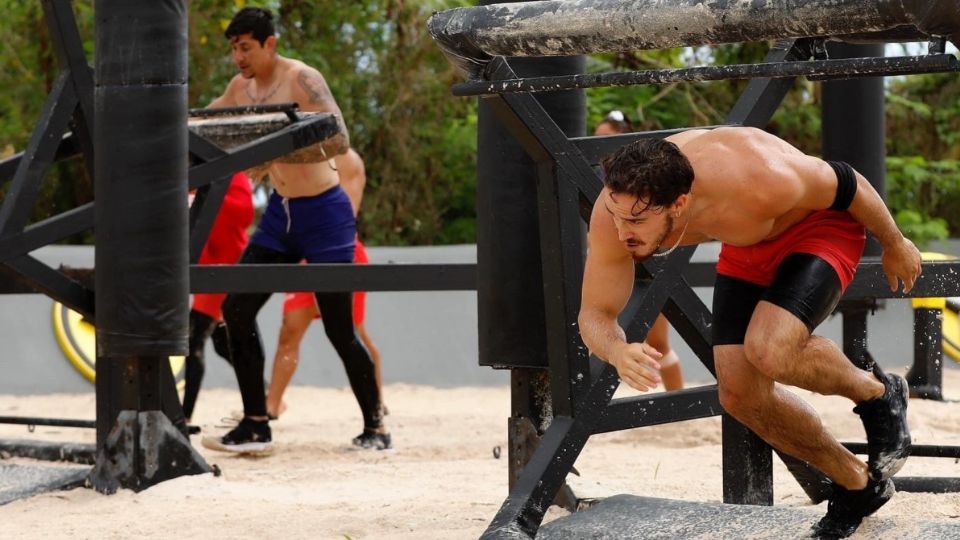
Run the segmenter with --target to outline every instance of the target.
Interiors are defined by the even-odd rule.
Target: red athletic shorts
[[[291,311],[307,307],[312,307],[317,310],[315,318],[321,318],[321,315],[317,307],[315,294],[311,292],[294,292],[292,293],[286,293],[283,305],[283,313],[286,314]],[[353,295],[353,321],[355,326],[361,325],[365,319],[365,304],[366,292],[362,291],[355,291]],[[358,238],[355,243],[355,264],[369,264],[369,259],[365,247]]]
[[[254,209],[252,199],[252,186],[247,176],[242,172],[234,175],[211,230],[210,234],[198,261],[200,265],[217,264],[235,264],[239,259],[248,241],[247,231],[254,219]],[[203,313],[216,320],[222,320],[221,306],[226,293],[204,293],[194,295],[192,309]]]
[[[766,287],[770,285],[782,260],[791,253],[807,253],[822,258],[835,269],[844,291],[853,278],[864,248],[865,240],[865,228],[845,211],[821,210],[814,212],[775,238],[750,246],[740,247],[723,244],[717,266],[717,273]]]

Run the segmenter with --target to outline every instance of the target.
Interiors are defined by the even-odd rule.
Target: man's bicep
[[[327,84],[322,76],[317,71],[310,69],[302,69],[297,75],[297,95],[302,99],[298,99],[299,108],[304,111],[315,112],[326,112],[340,114],[340,110]]]

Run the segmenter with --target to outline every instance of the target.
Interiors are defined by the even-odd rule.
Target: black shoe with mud
[[[392,443],[390,433],[381,433],[365,430],[351,441],[353,445],[361,448],[367,449],[386,450],[392,448]]]
[[[204,436],[200,443],[206,448],[219,451],[253,455],[267,455],[273,451],[273,446],[271,430],[267,421],[258,421],[247,418],[243,418],[236,427],[222,437]]]
[[[898,375],[886,374],[875,363],[873,372],[886,388],[884,394],[877,398],[860,403],[853,410],[861,417],[867,436],[869,474],[873,480],[887,480],[902,468],[911,450],[911,439],[907,422],[907,405],[909,390],[906,381]]]
[[[880,481],[870,479],[863,490],[848,490],[838,485],[834,485],[834,491],[829,499],[827,513],[819,522],[812,527],[812,537],[824,540],[845,538],[853,534],[859,526],[864,518],[874,513],[890,499],[896,491],[892,480],[888,479]]]

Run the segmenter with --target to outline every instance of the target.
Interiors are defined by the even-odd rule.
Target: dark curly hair
[[[694,172],[688,159],[674,143],[658,138],[647,138],[638,140],[622,147],[612,154],[602,159],[600,165],[602,170],[605,186],[613,192],[631,195],[638,198],[636,214],[649,208],[666,207],[675,202],[679,196],[689,192],[694,178]]]
[[[237,37],[247,34],[251,34],[262,46],[269,37],[275,35],[275,29],[273,23],[273,15],[271,11],[263,8],[247,7],[237,12],[232,19],[224,34],[227,39],[231,39]]]

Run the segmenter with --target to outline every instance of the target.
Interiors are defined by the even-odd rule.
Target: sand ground
[[[48,493],[0,507],[3,538],[218,538],[443,539],[479,537],[500,506],[507,492],[506,426],[509,413],[508,387],[438,389],[420,386],[388,385],[385,390],[395,447],[392,451],[355,451],[348,445],[362,423],[350,390],[292,387],[287,394],[289,409],[273,426],[278,448],[273,456],[257,459],[219,454],[200,448],[204,458],[222,468],[223,476],[202,475],[171,480],[137,494],[126,490],[108,497],[87,489]],[[719,417],[596,436],[590,440],[576,465],[582,475],[577,484],[588,496],[621,493],[718,502],[722,497]],[[909,412],[915,444],[960,445],[960,402],[911,400]],[[90,395],[0,396],[0,415],[16,415],[94,418],[94,395]],[[943,495],[900,493],[878,514],[888,518],[960,520],[960,494]],[[847,401],[799,391],[820,412],[828,428],[843,441],[863,440],[862,427]],[[241,407],[235,391],[213,390],[201,393],[196,420],[207,434],[221,432],[222,418]],[[92,430],[39,427],[31,434],[22,426],[0,426],[0,437],[93,442]],[[960,476],[960,466],[952,459],[912,458],[900,474],[915,476]],[[795,506],[810,505],[778,460],[775,475],[775,504]],[[946,370],[944,388],[947,400],[960,398],[960,370]],[[565,511],[552,508],[546,520],[565,515]],[[493,457],[496,446],[503,450],[500,459]],[[869,534],[858,532],[854,538],[870,538]]]

